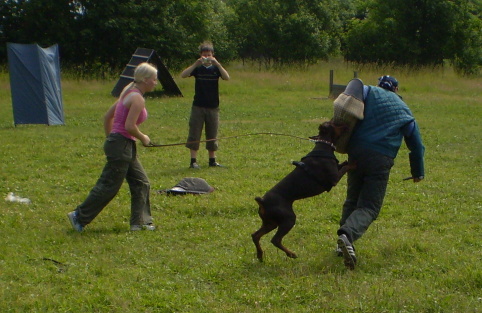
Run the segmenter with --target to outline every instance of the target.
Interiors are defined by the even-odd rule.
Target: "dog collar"
[[[311,139],[310,141],[314,142],[315,143],[322,143],[326,144],[330,146],[335,150],[336,150],[336,146],[332,143],[328,141],[320,139],[316,139],[318,140]]]

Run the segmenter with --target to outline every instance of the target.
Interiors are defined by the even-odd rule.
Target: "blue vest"
[[[389,157],[395,158],[402,143],[403,135],[401,128],[408,123],[415,120],[409,108],[396,93],[374,86],[369,86],[368,94],[365,99],[364,119],[358,122],[354,129],[348,145],[348,154],[360,148],[373,150]]]

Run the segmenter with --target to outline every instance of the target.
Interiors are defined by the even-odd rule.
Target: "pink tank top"
[[[125,107],[123,102],[126,97],[133,92],[138,93],[140,92],[136,90],[130,90],[117,102],[115,110],[113,126],[111,132],[112,133],[118,133],[129,139],[136,141],[136,138],[128,133],[128,132],[125,128],[125,123],[129,112],[129,108]],[[135,125],[139,125],[147,119],[147,111],[145,107],[141,112]]]

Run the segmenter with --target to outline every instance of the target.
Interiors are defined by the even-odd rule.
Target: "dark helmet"
[[[387,75],[383,76],[378,79],[378,86],[382,88],[390,91],[395,92],[396,87],[398,87],[398,83],[397,79],[391,76]]]

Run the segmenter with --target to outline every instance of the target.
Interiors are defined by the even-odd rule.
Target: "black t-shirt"
[[[193,104],[195,106],[203,107],[208,108],[215,108],[219,107],[219,77],[221,77],[220,71],[216,66],[212,65],[208,67],[201,65],[193,70],[190,76],[195,76],[195,92]]]

